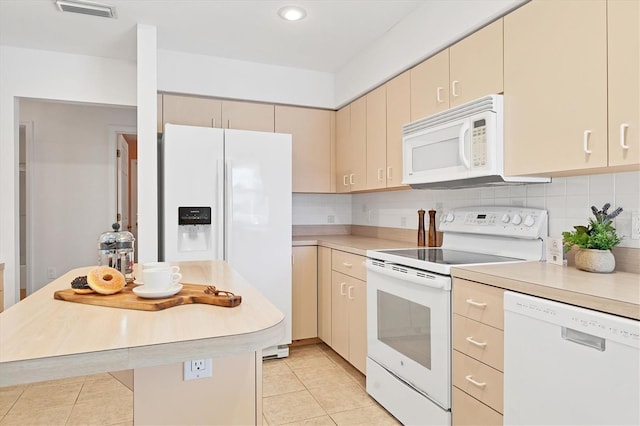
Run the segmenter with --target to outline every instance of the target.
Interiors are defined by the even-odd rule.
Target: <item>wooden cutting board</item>
[[[241,296],[237,295],[232,299],[226,296],[209,294],[205,293],[206,285],[188,284],[183,284],[183,288],[175,295],[164,298],[154,299],[142,298],[133,293],[134,284],[127,284],[121,292],[110,295],[102,295],[97,293],[83,294],[77,294],[71,288],[57,291],[53,294],[55,299],[86,304],[110,307],[149,311],[157,311],[180,305],[199,303],[228,307],[233,307],[241,304]]]

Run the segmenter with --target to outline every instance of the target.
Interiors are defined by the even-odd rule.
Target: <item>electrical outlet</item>
[[[406,227],[407,222],[407,218],[403,216],[403,217],[400,218],[400,226],[405,227]]]
[[[198,379],[212,376],[212,358],[206,359],[199,359],[187,361],[184,362],[184,377],[184,381]]]
[[[335,216],[333,215],[328,215],[327,218],[327,223],[335,223]]]
[[[640,211],[638,210],[633,210],[632,212],[631,227],[631,239],[640,239]]]

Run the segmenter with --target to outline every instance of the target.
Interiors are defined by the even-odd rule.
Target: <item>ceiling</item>
[[[111,19],[59,11],[52,0],[0,0],[0,44],[26,48],[49,50],[78,54],[132,60],[136,59],[136,23],[147,24],[157,27],[157,44],[159,49],[170,50],[333,73],[337,72],[355,56],[381,37],[395,25],[423,4],[449,0],[170,0],[98,0],[116,7],[117,19]],[[277,16],[280,7],[292,4],[303,6],[307,12],[306,20],[288,23]]]

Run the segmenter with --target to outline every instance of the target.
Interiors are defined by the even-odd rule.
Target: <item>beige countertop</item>
[[[572,267],[555,265],[542,262],[525,262],[523,263],[484,265],[451,268],[453,276],[527,294],[613,314],[630,318],[640,320],[640,275],[626,272],[616,272],[609,274],[602,274],[585,272]]]
[[[417,245],[401,241],[391,240],[352,235],[313,235],[309,236],[294,236],[292,240],[293,246],[318,245],[348,252],[360,255],[365,256],[367,250],[413,247]]]
[[[284,315],[257,290],[250,285],[224,261],[205,262],[179,262],[184,282],[210,284],[243,296],[241,305],[231,308],[199,304],[184,305],[153,312],[105,307],[55,300],[52,294],[57,290],[69,288],[74,277],[87,274],[91,267],[72,270],[0,314],[0,386],[66,377],[173,363],[195,358],[256,351],[276,344],[284,333]]]

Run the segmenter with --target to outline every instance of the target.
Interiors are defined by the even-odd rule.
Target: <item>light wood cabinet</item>
[[[366,373],[366,358],[367,354],[366,327],[366,274],[364,267],[365,257],[336,250],[332,250],[331,301],[331,347],[339,354],[365,375]]]
[[[274,105],[250,102],[238,101],[228,101],[222,101],[222,127],[231,129],[246,130],[269,132],[274,132]]]
[[[366,189],[377,189],[386,188],[387,153],[386,92],[386,85],[384,85],[366,94]]]
[[[317,337],[318,303],[317,278],[318,280],[317,259],[317,246],[294,246],[292,249],[292,339],[297,340]]]
[[[332,332],[331,328],[332,322],[332,276],[331,278],[332,270],[331,265],[332,249],[325,247],[319,246],[317,258],[318,278],[318,337],[328,345],[332,347]]]
[[[503,300],[504,290],[502,289],[454,277],[453,284],[453,330],[452,407],[452,426],[475,424],[482,425],[502,425],[503,402],[504,338]]]
[[[207,127],[221,127],[222,107],[222,101],[217,99],[190,96],[163,94],[162,122],[163,126],[167,123]]]
[[[636,0],[609,0],[607,4],[608,52],[608,118],[609,122],[608,149],[608,166],[638,166],[640,162],[640,30],[640,3]]]
[[[333,128],[335,112],[326,110],[275,105],[275,133],[287,133],[292,135],[292,192],[319,193],[329,193],[335,191],[334,155],[335,143]]]
[[[607,166],[607,23],[605,0],[567,0],[556,2],[535,0],[517,9],[504,17],[504,109],[505,170],[508,175],[549,174],[585,169],[593,169]]]
[[[411,70],[411,122],[416,120],[487,95],[503,92],[503,20],[499,19],[477,31],[448,48],[426,60]]]
[[[402,126],[411,121],[411,85],[410,72],[407,71],[391,80],[386,85],[386,159],[387,164],[386,177],[386,184],[387,188],[394,188],[401,187],[403,164],[402,141]]]
[[[367,141],[366,128],[366,97],[364,96],[337,111],[336,116],[336,161],[337,165],[336,192],[346,192],[357,191],[366,189],[366,145]]]

